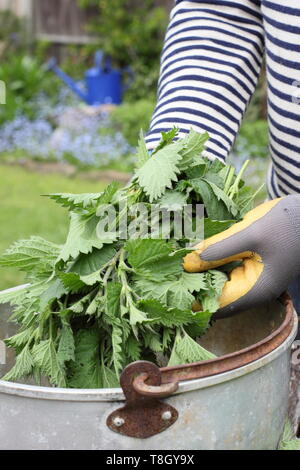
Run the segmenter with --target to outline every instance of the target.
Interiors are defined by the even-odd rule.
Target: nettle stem
[[[227,195],[231,187],[231,185],[234,175],[235,169],[232,165],[231,167],[229,167],[226,177],[225,185],[224,187],[224,191]]]
[[[104,286],[106,286],[110,276],[113,271],[116,267],[117,263],[120,259],[121,252],[121,248],[114,256],[114,257],[110,260],[102,267],[101,272],[104,271],[105,271],[104,277],[103,277],[102,281]],[[106,272],[105,270],[106,268]]]
[[[128,279],[127,276],[127,271],[132,269],[126,265],[125,260],[125,251],[123,247],[120,251],[119,263],[117,273],[120,281],[122,285],[122,293],[125,298],[126,306],[129,307],[133,302],[132,293],[132,289],[129,285]]]
[[[242,166],[241,169],[238,174],[234,183],[230,188],[227,193],[229,198],[231,199],[235,198],[234,197],[238,192],[239,188],[239,184],[248,165],[250,161],[251,160],[246,160]]]

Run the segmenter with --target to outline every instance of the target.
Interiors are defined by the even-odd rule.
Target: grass
[[[42,195],[55,192],[101,192],[107,183],[101,182],[91,182],[77,178],[70,178],[55,174],[46,174],[32,173],[20,167],[0,165],[0,254],[16,240],[34,235],[38,235],[57,243],[63,242],[67,234],[68,224],[67,211]],[[24,281],[24,275],[13,269],[1,268],[0,273],[0,290],[18,285]]]

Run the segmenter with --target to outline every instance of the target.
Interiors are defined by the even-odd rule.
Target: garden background
[[[131,172],[135,145],[141,127],[146,133],[155,103],[156,87],[159,71],[159,59],[172,1],[134,0],[0,0],[0,79],[6,85],[6,104],[0,104],[0,198],[1,202],[0,221],[0,253],[16,240],[35,234],[58,243],[64,240],[67,229],[66,213],[53,202],[41,196],[53,192],[99,192],[112,178],[121,182],[127,181]],[[100,49],[112,57],[113,67],[120,69],[130,66],[135,78],[123,95],[123,103],[118,107],[107,105],[92,109],[79,100],[47,67],[48,60],[55,55],[63,69],[82,86],[85,71],[92,66],[94,52]],[[263,70],[259,86],[250,104],[230,158],[238,170],[247,158],[253,160],[248,168],[247,182],[257,189],[264,180],[268,161],[265,87]],[[23,282],[22,275],[12,270],[2,270],[0,278],[0,290]],[[257,200],[263,200],[265,193],[262,189]],[[125,75],[125,82],[131,78]]]

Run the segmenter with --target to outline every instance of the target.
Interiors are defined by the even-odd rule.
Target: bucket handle
[[[284,293],[278,300],[285,306],[285,318],[281,325],[272,333],[264,339],[251,346],[239,351],[216,358],[200,362],[170,367],[159,368],[153,363],[146,361],[137,361],[129,364],[123,371],[119,380],[126,399],[126,405],[112,413],[107,420],[107,426],[114,431],[132,437],[146,438],[161,432],[173,424],[178,419],[178,413],[176,409],[165,403],[161,402],[157,399],[169,396],[176,392],[179,386],[179,382],[188,380],[197,379],[214,375],[241,367],[258,359],[274,350],[287,339],[293,329],[295,318],[293,306],[290,297]]]
[[[130,437],[141,438],[146,438],[157,434],[163,431],[172,425],[178,419],[178,413],[176,409],[170,405],[159,401],[155,396],[155,390],[159,388],[159,396],[167,396],[176,391],[177,387],[175,384],[167,384],[161,387],[161,370],[154,364],[147,361],[136,361],[125,368],[121,375],[120,381],[126,400],[125,406],[116,410],[108,416],[106,423],[109,428],[113,431]],[[144,393],[137,392],[133,384],[136,378],[140,378],[144,384],[144,380],[149,380],[153,388],[151,396],[147,396],[147,391]],[[146,386],[151,388],[151,385]]]

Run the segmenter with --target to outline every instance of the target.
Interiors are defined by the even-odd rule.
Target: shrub
[[[114,110],[111,117],[113,126],[120,130],[123,135],[130,145],[135,146],[137,143],[139,134],[141,129],[146,132],[148,130],[155,103],[156,102],[143,99],[133,103],[125,103],[119,107]]]
[[[0,12],[0,26],[1,24],[0,33],[0,41],[7,40],[11,38],[11,35],[14,35],[23,29],[23,24],[21,20],[12,12],[9,10],[4,10]]]
[[[31,99],[41,90],[43,82],[45,78],[45,72],[38,62],[33,58],[26,55],[19,55],[15,56],[12,56],[9,61],[3,62],[0,66],[0,80],[5,82],[7,89],[6,105],[0,107],[0,123],[14,118],[17,112],[25,114],[29,116],[33,116],[34,111],[32,107]]]
[[[135,83],[126,95],[127,99],[135,100],[149,96],[149,93],[155,94],[159,70],[159,58],[162,47],[164,35],[167,23],[167,13],[165,8],[155,6],[155,0],[146,0],[142,2],[138,0],[77,0],[79,5],[84,8],[94,7],[99,13],[93,15],[87,27],[88,31],[99,37],[99,42],[91,48],[100,48],[112,57],[116,65],[121,67],[130,65],[135,73]]]
[[[240,130],[235,146],[234,151],[238,154],[242,154],[246,158],[260,157],[264,157],[268,156],[268,127],[267,120],[262,120],[252,121],[248,120],[243,123]]]

